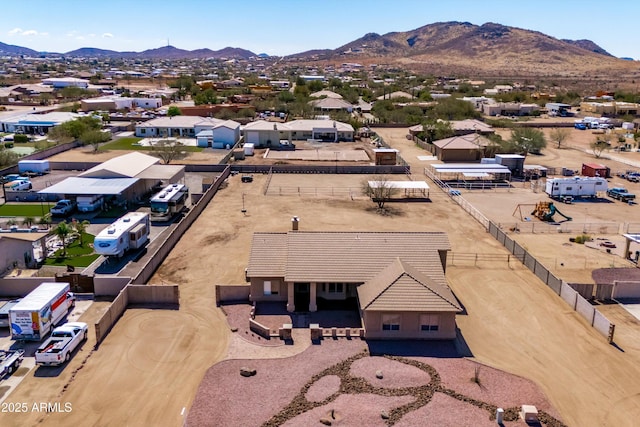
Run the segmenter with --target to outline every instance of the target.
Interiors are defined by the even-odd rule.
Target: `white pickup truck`
[[[70,322],[54,329],[49,339],[36,350],[35,355],[35,360],[36,364],[43,365],[56,366],[68,361],[72,352],[76,349],[81,342],[87,339],[88,327],[86,323],[80,322]]]

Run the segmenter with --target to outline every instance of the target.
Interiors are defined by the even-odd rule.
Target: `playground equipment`
[[[556,208],[553,202],[540,202],[535,205],[535,209],[531,214],[535,216],[543,221],[548,222],[555,222],[553,217],[556,213],[561,216],[565,218],[567,221],[571,221],[573,219],[570,217],[565,215]]]

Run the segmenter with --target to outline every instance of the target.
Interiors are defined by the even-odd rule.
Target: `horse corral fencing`
[[[199,200],[181,220],[176,227],[172,230],[163,243],[149,259],[133,279],[131,283],[138,284],[143,284],[147,282],[156,270],[183,235],[198,217],[216,193],[230,173],[230,167],[227,166],[223,173],[217,177],[213,184],[206,191]]]
[[[267,188],[266,195],[273,196],[289,196],[312,197],[343,197],[352,198],[363,196],[362,188],[356,187],[292,187],[275,186]]]
[[[533,234],[553,233],[592,234],[618,234],[621,227],[619,223],[609,222],[583,223],[568,221],[556,224],[552,224],[536,221],[529,222],[503,223],[498,223],[497,226],[502,229],[507,229],[514,232]]]
[[[499,226],[493,222],[489,222],[489,233],[508,250],[518,258],[531,271],[557,294],[574,310],[584,317],[595,329],[608,338],[609,342],[613,342],[615,326],[592,306],[590,302],[582,296],[568,284],[562,281],[553,274],[532,255],[516,242],[507,236],[505,232],[501,230]]]
[[[96,346],[100,344],[130,304],[148,305],[152,306],[165,305],[176,307],[179,305],[179,289],[177,285],[154,286],[138,285],[127,285],[119,293],[99,320],[95,324]]]

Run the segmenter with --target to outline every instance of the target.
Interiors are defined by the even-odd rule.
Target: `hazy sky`
[[[554,0],[514,1],[468,0],[289,0],[238,1],[198,0],[111,0],[107,1],[37,0],[2,0],[3,25],[0,30],[0,41],[41,51],[65,52],[82,47],[94,47],[103,49],[140,51],[170,44],[181,49],[240,47],[259,53],[286,55],[313,49],[336,48],[371,32],[382,34],[395,31],[408,31],[434,22],[459,21],[480,25],[488,21],[541,32],[560,39],[590,39],[612,54],[640,59],[640,36],[636,35],[633,19],[640,14],[640,2],[627,0],[593,1]]]

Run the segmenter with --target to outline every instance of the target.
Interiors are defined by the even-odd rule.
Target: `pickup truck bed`
[[[71,354],[79,345],[83,341],[87,338],[87,327],[86,323],[78,322],[71,322],[57,328],[52,332],[52,336],[36,350],[35,355],[36,364],[41,365],[48,365],[53,366],[62,364],[70,360]]]

